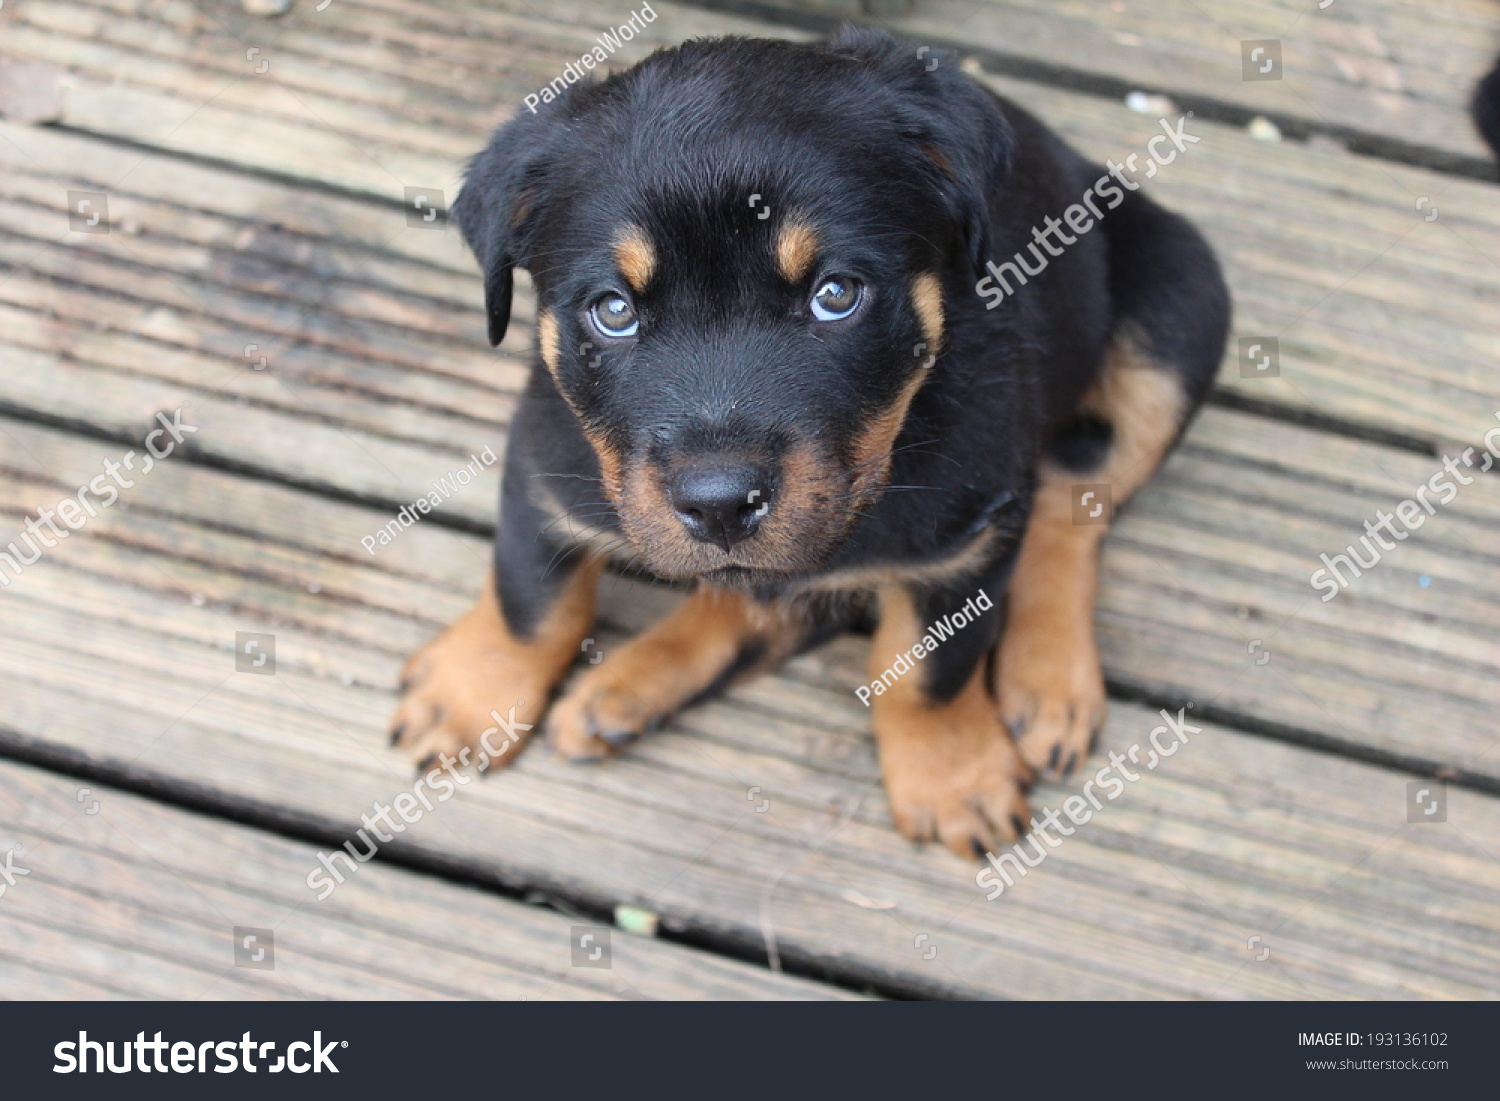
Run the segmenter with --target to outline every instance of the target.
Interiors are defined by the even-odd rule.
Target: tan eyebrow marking
[[[776,243],[776,253],[778,268],[782,276],[789,282],[796,283],[804,276],[816,258],[818,246],[818,236],[815,230],[804,221],[794,219],[781,226]]]
[[[620,228],[615,237],[614,256],[620,271],[636,293],[641,293],[652,279],[656,265],[656,254],[654,245],[641,227],[627,223]]]
[[[928,355],[936,355],[941,348],[944,335],[944,314],[941,284],[937,275],[932,272],[925,272],[916,276],[913,282],[911,294],[914,308],[917,314],[928,345]]]

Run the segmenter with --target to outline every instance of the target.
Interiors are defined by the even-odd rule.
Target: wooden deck
[[[338,0],[261,18],[225,0],[6,0],[0,27],[0,551],[37,507],[74,494],[177,409],[197,433],[0,593],[0,849],[28,872],[0,893],[0,997],[846,998],[864,994],[1036,998],[1490,998],[1500,993],[1500,481],[1480,474],[1375,568],[1326,604],[1308,582],[1318,567],[1500,423],[1500,186],[1462,114],[1468,90],[1500,46],[1500,7],[1485,0],[1340,0],[1325,11],[1304,0],[922,0],[892,26],[971,52],[975,69],[1100,159],[1141,149],[1158,122],[1123,105],[1130,89],[1174,96],[1203,140],[1144,186],[1201,224],[1221,252],[1236,299],[1235,337],[1278,337],[1280,377],[1242,378],[1234,339],[1211,407],[1108,539],[1098,627],[1114,703],[1100,752],[1125,751],[1180,708],[1203,732],[993,903],[974,884],[975,867],[893,833],[859,702],[864,640],[848,636],[681,718],[612,763],[583,770],[529,750],[514,769],[462,788],[320,902],[304,880],[372,807],[411,789],[411,768],[383,736],[401,660],[471,603],[482,577],[498,485],[494,467],[373,557],[360,544],[399,508],[488,446],[499,452],[530,351],[532,302],[520,287],[511,334],[497,354],[484,345],[479,278],[455,234],[406,224],[406,187],[455,192],[458,169],[495,125],[636,4]],[[623,63],[692,35],[733,32],[806,38],[830,23],[829,5],[651,3],[659,18],[615,56]],[[603,649],[671,606],[672,592],[615,576],[603,581]],[[574,964],[575,927],[604,927],[622,904],[656,916],[657,936],[613,929],[610,968]],[[1242,82],[1240,40],[1283,41],[1285,80]],[[236,632],[274,634],[275,675],[236,671]],[[109,234],[69,228],[67,191],[107,194]],[[234,964],[235,928],[274,931],[274,970]],[[1411,780],[1445,794],[1443,822],[1408,821]],[[1253,114],[1276,121],[1288,141],[1256,141],[1243,124]],[[1069,787],[1040,785],[1032,804],[1059,807]]]

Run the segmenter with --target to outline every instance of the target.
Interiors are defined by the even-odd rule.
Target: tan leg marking
[[[901,834],[914,841],[940,840],[961,858],[981,857],[1004,841],[1013,841],[1029,830],[1030,814],[1024,794],[1031,775],[999,720],[985,683],[985,668],[981,661],[967,685],[948,703],[932,705],[921,689],[922,668],[914,669],[872,701],[873,722],[884,779],[894,821]],[[891,665],[895,654],[906,652],[923,633],[912,600],[904,589],[893,587],[881,590],[881,619],[871,648],[870,673],[872,680]]]
[[[492,711],[507,719],[515,706],[515,723],[539,724],[552,692],[578,654],[580,644],[593,621],[595,587],[602,560],[594,560],[577,568],[533,638],[520,639],[510,633],[502,617],[491,576],[477,605],[411,658],[403,673],[404,693],[392,721],[392,740],[422,765],[441,753],[457,758],[462,750],[478,748],[484,732],[496,726]],[[512,744],[497,763],[509,764],[521,747]],[[490,748],[505,745],[503,736],[491,735]]]
[[[1075,484],[1109,484],[1111,505],[1117,509],[1154,471],[1178,433],[1184,410],[1184,398],[1176,375],[1153,364],[1129,339],[1118,340],[1101,378],[1081,404],[1081,409],[1114,425],[1113,443],[1102,470],[1078,475],[1044,463],[1040,486],[1009,589],[1007,615],[996,668],[996,694],[1003,720],[1015,736],[1024,759],[1035,769],[1066,777],[1088,754],[1106,715],[1105,690],[1094,631],[1099,548],[1109,525],[1074,523]]]
[[[802,616],[787,605],[757,602],[747,594],[700,585],[672,614],[604,658],[602,663],[588,670],[557,704],[548,720],[549,741],[564,757],[592,760],[617,750],[658,725],[713,684],[737,660],[747,645],[760,644],[766,649],[754,668],[759,670],[786,658],[802,636]]]

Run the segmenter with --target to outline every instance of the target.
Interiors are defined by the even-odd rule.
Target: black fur
[[[541,310],[556,317],[560,334],[556,379],[539,361],[519,407],[510,438],[497,557],[501,604],[513,630],[528,633],[571,563],[568,528],[531,501],[539,485],[576,520],[619,534],[622,520],[600,491],[601,468],[590,440],[657,472],[705,454],[747,456],[774,473],[778,506],[799,488],[782,483],[791,451],[810,446],[847,482],[855,444],[921,368],[927,348],[909,288],[919,272],[937,273],[946,317],[941,353],[909,407],[885,483],[865,500],[827,490],[776,553],[702,548],[656,572],[751,588],[766,598],[794,596],[839,571],[940,562],[988,527],[1002,532],[987,562],[958,580],[912,586],[924,618],[961,606],[981,584],[999,600],[1025,523],[1044,446],[1070,466],[1097,464],[1110,445],[1109,425],[1079,423],[1076,407],[1123,322],[1146,334],[1195,407],[1216,373],[1227,323],[1227,295],[1211,252],[1192,228],[1137,192],[999,308],[988,311],[974,287],[990,257],[1008,257],[1031,242],[1032,229],[1076,201],[1102,174],[1026,112],[981,88],[946,54],[923,55],[881,32],[845,31],[827,45],[732,39],[689,42],[602,82],[583,81],[535,114],[523,109],[472,163],[453,215],[484,270],[490,341],[505,335],[514,265],[531,271]],[[586,310],[604,292],[627,292],[612,256],[610,234],[624,222],[642,226],[656,249],[656,269],[643,295],[630,294],[642,322],[638,337],[613,341],[591,329]],[[794,210],[819,230],[821,263],[793,286],[773,264],[776,228]],[[835,273],[861,277],[870,297],[849,321],[813,322],[806,303],[822,278]],[[930,665],[934,697],[955,692],[994,637],[996,614]],[[648,568],[654,550],[633,536]]]

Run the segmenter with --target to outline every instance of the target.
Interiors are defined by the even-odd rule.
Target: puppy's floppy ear
[[[898,96],[897,118],[905,136],[915,144],[935,171],[935,182],[977,276],[983,274],[989,250],[990,201],[1008,177],[1015,152],[1015,137],[996,97],[961,70],[958,57],[948,51],[901,41],[885,31],[845,26],[830,42],[832,52],[871,63]]]
[[[511,307],[513,266],[530,266],[542,208],[550,191],[558,144],[566,128],[560,122],[564,100],[558,100],[534,112],[525,108],[495,132],[487,146],[469,162],[461,190],[451,210],[463,238],[478,259],[484,278],[488,336],[491,345],[499,345],[507,330]]]

